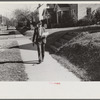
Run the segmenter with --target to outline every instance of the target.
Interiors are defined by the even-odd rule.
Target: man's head
[[[33,26],[35,27],[38,26],[39,28],[40,24],[43,28],[44,24],[44,20],[42,20],[38,22],[36,23],[37,22],[33,22]]]
[[[33,27],[36,27],[37,25],[37,23],[36,22],[32,22]]]

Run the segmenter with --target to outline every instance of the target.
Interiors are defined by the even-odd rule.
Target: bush
[[[98,11],[96,11],[94,16],[96,20],[96,22],[99,22],[100,20],[100,8],[98,9],[96,10]]]
[[[84,26],[91,25],[92,24],[92,20],[91,19],[83,18],[85,19],[81,19],[77,22],[77,26]]]
[[[63,19],[63,24],[66,28],[67,25],[67,27],[71,27],[76,26],[77,20],[77,19],[76,15],[70,15],[66,17],[64,21]]]

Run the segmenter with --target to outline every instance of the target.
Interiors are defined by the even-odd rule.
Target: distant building
[[[77,13],[78,15],[78,5],[76,4],[50,4],[52,5],[51,7],[49,3],[49,7],[50,8],[44,9],[43,15],[43,19],[48,21],[45,22],[47,22],[47,26],[49,27],[53,27],[57,26],[60,27],[64,27],[69,26],[69,21],[71,20],[71,16],[75,16],[74,17],[77,21],[77,15],[78,17]]]
[[[47,27],[57,27],[55,26],[62,27],[66,27],[71,25],[72,24],[72,20],[76,21],[75,22],[80,19],[84,18],[85,16],[89,18],[93,12],[94,11],[98,8],[100,7],[100,4],[41,4],[41,6],[40,4],[34,12],[34,21],[36,21],[36,22],[40,20],[44,20],[46,28]]]
[[[69,26],[70,22],[68,21],[70,21],[72,17],[76,20],[77,20],[78,14],[78,5],[76,4],[56,4],[54,10],[56,13],[57,26],[58,25],[65,26]]]
[[[40,5],[39,3],[39,5],[35,11],[34,12],[33,17],[34,15],[33,21],[39,22],[37,21],[42,20],[43,20],[43,16],[42,13],[43,15],[43,10],[49,7],[48,6],[47,4],[42,4]]]
[[[37,8],[34,12],[34,19],[33,20],[37,22],[37,21],[42,20],[44,20],[46,26],[49,27],[59,26],[63,26],[66,25],[64,26],[68,25],[69,21],[71,18],[70,16],[74,16],[77,20],[78,14],[78,5],[76,4],[42,4],[44,5],[39,5]]]
[[[46,8],[48,9],[44,9],[43,13],[42,16],[43,14],[43,19],[46,24],[45,23],[45,27],[53,27],[57,22],[56,17],[56,13],[55,13],[53,8]]]

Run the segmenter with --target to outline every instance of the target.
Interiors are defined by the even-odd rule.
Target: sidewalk
[[[75,76],[72,72],[70,72],[61,65],[54,59],[51,56],[48,52],[45,52],[45,55],[44,62],[43,62],[40,64],[35,64],[38,62],[37,49],[35,45],[33,48],[31,40],[27,39],[29,38],[23,38],[25,39],[21,39],[17,40],[20,47],[19,46],[20,50],[21,56],[23,60],[26,63],[24,63],[26,70],[26,72],[28,75],[29,80],[27,81],[80,81],[80,79]]]

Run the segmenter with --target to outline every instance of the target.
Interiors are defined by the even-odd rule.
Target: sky
[[[31,9],[29,10],[34,11],[34,8],[35,10],[38,4],[37,3],[33,4],[35,3],[17,3],[13,2],[13,3],[8,2],[7,4],[7,2],[5,3],[0,2],[0,15],[7,16],[5,17],[12,18],[13,16],[13,11],[16,9]]]
[[[13,11],[16,9],[30,9],[30,11],[34,11],[35,8],[36,10],[36,8],[38,4],[39,3],[33,2],[0,2],[0,15],[7,16],[5,17],[12,18],[13,16]],[[79,4],[78,7],[78,15],[79,19],[86,15],[86,9],[87,7],[91,7],[92,9],[92,11],[97,8],[100,7],[100,4],[91,4],[93,5],[89,4]]]
[[[98,8],[100,8],[100,4],[96,3],[98,4],[93,3],[95,4],[79,4],[78,7],[78,19],[80,19],[84,17],[85,15],[86,17],[87,12],[86,11],[89,6],[91,9],[91,11],[93,11],[97,9]]]

